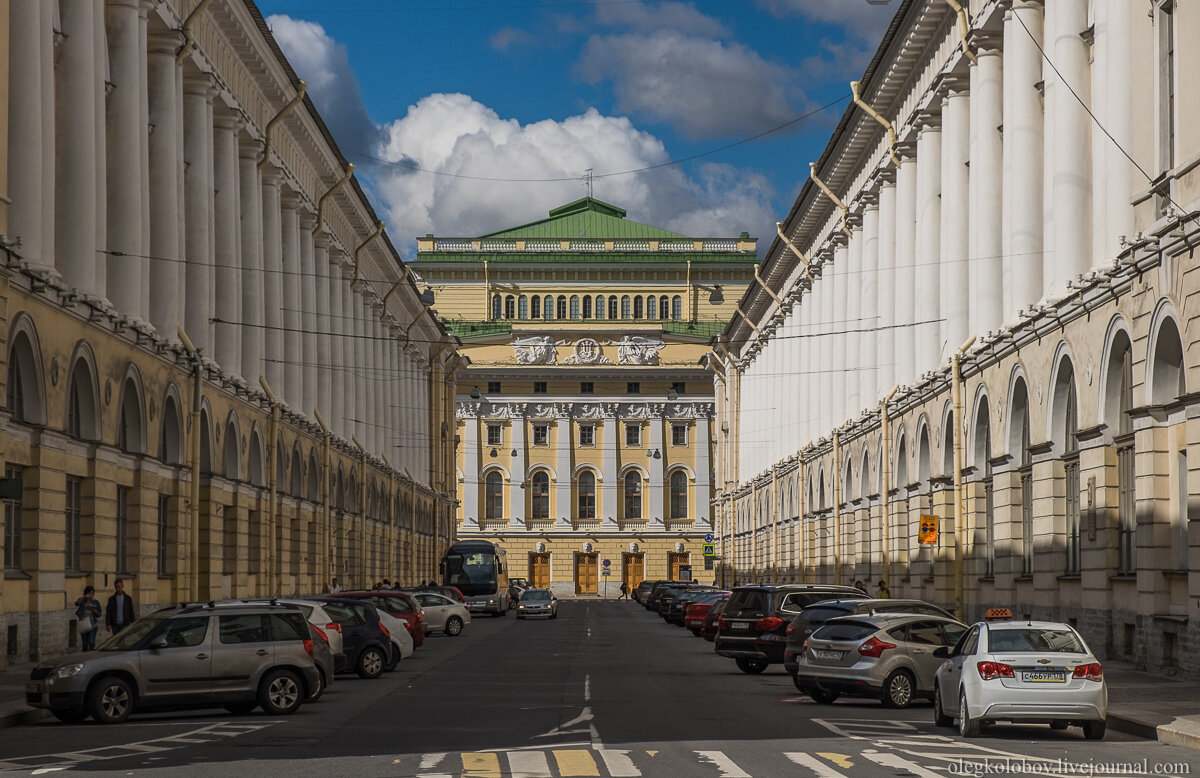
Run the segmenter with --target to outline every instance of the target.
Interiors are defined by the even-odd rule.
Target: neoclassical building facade
[[[71,604],[90,583],[103,595],[120,576],[142,612],[176,601],[319,591],[335,575],[356,586],[387,576],[412,583],[431,576],[453,528],[453,410],[456,357],[453,341],[430,313],[358,182],[251,0],[67,1],[3,3],[5,40],[13,64],[5,107],[5,201],[0,272],[5,398],[0,420],[8,491],[2,518],[3,580],[0,584],[0,657],[44,656],[67,650],[76,641]]]
[[[697,239],[630,221],[624,210],[589,197],[552,210],[547,219],[476,238],[421,237],[413,267],[437,294],[442,322],[461,339],[457,410],[458,538],[488,538],[506,547],[510,574],[567,594],[615,594],[621,583],[676,576],[689,564],[694,577],[712,579],[702,556],[704,537],[711,533],[713,401],[711,376],[699,362],[710,338],[732,314],[733,302],[753,277],[756,243],[750,237]]]
[[[941,0],[904,0],[867,70],[851,87],[854,96],[764,259],[764,285],[749,288],[707,358],[716,380],[718,426],[716,518],[727,578],[888,583],[892,596],[921,597],[956,608],[969,619],[994,606],[1076,624],[1099,652],[1163,670],[1195,673],[1200,664],[1200,525],[1192,511],[1200,491],[1200,409],[1195,257],[1200,189],[1200,93],[1186,87],[1200,75],[1200,54],[1185,44],[1200,35],[1200,7],[1170,0],[1141,5],[1115,0],[971,0],[959,16]]]

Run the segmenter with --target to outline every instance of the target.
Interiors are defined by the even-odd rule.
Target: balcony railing
[[[755,244],[748,239],[742,241],[727,238],[689,239],[615,239],[610,242],[599,238],[560,240],[543,238],[535,239],[493,239],[440,238],[422,240],[422,249],[448,253],[461,253],[477,251],[492,253],[543,252],[551,253],[564,251],[583,252],[600,252],[609,251],[626,253],[663,252],[753,253]]]

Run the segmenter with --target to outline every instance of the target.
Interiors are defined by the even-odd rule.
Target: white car
[[[427,635],[440,630],[451,636],[458,636],[470,621],[469,611],[465,604],[450,599],[440,594],[429,592],[414,592],[410,595],[415,598],[421,606],[424,619],[424,628]]]
[[[394,670],[397,663],[401,660],[410,657],[414,651],[414,643],[404,619],[393,616],[381,608],[376,608],[380,622],[389,632],[392,649],[392,653],[385,665],[385,671]]]
[[[1073,725],[1082,726],[1086,739],[1099,740],[1105,735],[1107,711],[1107,689],[1101,665],[1077,631],[1068,624],[1026,620],[1012,620],[1006,609],[1000,609],[999,620],[987,620],[973,625],[954,648],[938,648],[934,655],[947,658],[935,673],[934,714],[936,725],[950,727],[956,720],[962,737],[977,737],[983,724],[998,721],[1049,724],[1053,730]]]

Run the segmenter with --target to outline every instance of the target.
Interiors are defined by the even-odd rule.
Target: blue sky
[[[587,194],[583,176],[592,168],[594,196],[627,209],[628,218],[701,238],[751,233],[764,251],[846,106],[848,82],[860,76],[900,0],[739,0],[683,2],[620,0],[258,0],[273,31],[348,159],[356,163],[398,249],[411,256],[417,235],[469,236],[543,218],[549,209]]]

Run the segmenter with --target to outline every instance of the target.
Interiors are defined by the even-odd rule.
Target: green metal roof
[[[719,334],[723,331],[728,322],[723,320],[714,321],[699,321],[695,322],[673,321],[663,322],[662,329],[664,333],[682,336],[701,338],[706,341]]]
[[[586,197],[551,210],[548,218],[479,237],[486,238],[542,238],[562,240],[585,238],[610,239],[655,239],[688,237],[681,234],[627,220],[625,210],[590,197]]]
[[[448,332],[464,340],[468,339],[506,334],[510,333],[512,329],[512,323],[508,321],[466,321],[450,319],[440,319]]]

